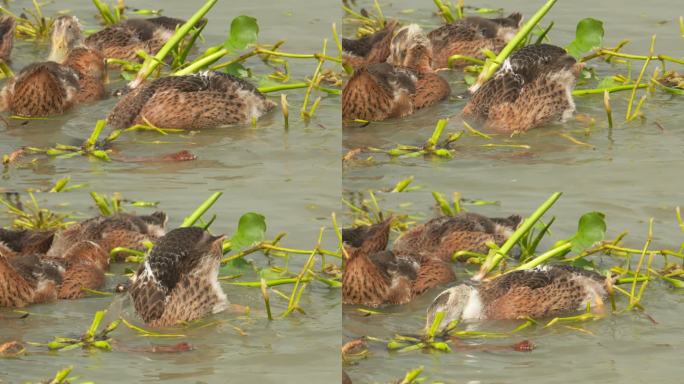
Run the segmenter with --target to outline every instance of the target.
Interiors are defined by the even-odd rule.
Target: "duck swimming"
[[[108,253],[116,247],[123,247],[142,251],[147,250],[141,242],[146,241],[154,241],[164,235],[167,218],[165,212],[156,212],[150,215],[136,215],[125,213],[120,213],[108,216],[100,216],[88,219],[56,232],[51,246],[47,253],[47,256],[61,258],[72,248],[83,242],[92,242],[101,247],[104,252]]]
[[[142,61],[137,54],[141,50],[153,56],[165,44],[174,33],[177,27],[185,23],[184,20],[162,16],[148,19],[128,19],[107,27],[85,38],[85,45],[101,52],[105,58],[111,58],[129,61]],[[207,22],[204,20],[199,23]]]
[[[136,274],[129,290],[136,310],[146,324],[156,327],[176,325],[181,322],[195,320],[210,314],[221,312],[227,308],[228,301],[218,282],[218,273],[222,252],[222,243],[225,236],[212,236],[209,232],[196,227],[174,229],[159,240]]]
[[[432,45],[433,53],[433,61],[432,65],[434,69],[449,68],[448,57],[458,54],[481,59],[485,59],[482,49],[487,49],[497,53],[509,42],[519,29],[522,21],[522,15],[518,13],[513,13],[504,18],[487,19],[473,16],[465,18],[438,28],[428,33],[428,37]],[[456,60],[452,64],[458,66],[468,65],[468,61]]]
[[[536,44],[527,46],[512,54],[502,65],[496,74],[475,91],[462,112],[463,118],[470,118],[484,122],[485,126],[494,130],[506,132],[523,132],[547,123],[564,121],[571,117],[575,109],[572,93],[576,80],[583,67],[583,63],[579,63],[562,48],[547,44]]]
[[[62,114],[76,104],[101,99],[104,95],[104,86],[107,76],[104,58],[99,52],[85,47],[83,43],[80,26],[77,18],[73,16],[60,16],[55,20],[51,37],[51,49],[48,61],[30,64],[9,81],[0,92],[0,108],[20,116],[35,117],[42,117]]]
[[[62,280],[62,273],[58,264],[44,261],[38,255],[26,255],[7,257],[0,255],[0,307],[23,307],[32,304],[52,301],[57,298],[57,288]]]
[[[0,17],[0,60],[5,62],[9,62],[13,45],[15,31],[16,25],[16,20],[12,16],[4,15]]]
[[[108,121],[114,128],[126,128],[135,124],[144,124],[146,120],[157,127],[189,129],[211,128],[223,125],[248,123],[264,115],[275,107],[275,103],[269,100],[252,85],[246,81],[222,72],[208,71],[190,75],[163,77],[141,85],[125,94],[108,115]]]
[[[400,29],[392,39],[389,57],[385,63],[374,64],[357,68],[345,86],[342,97],[342,110],[343,120],[360,119],[370,121],[381,121],[389,118],[404,117],[447,98],[451,91],[447,81],[432,71],[432,51],[431,44],[418,25],[413,24]]]
[[[393,245],[393,251],[400,255],[408,255],[420,262],[433,258],[448,262],[454,253],[462,250],[487,254],[489,249],[485,243],[491,241],[501,246],[515,230],[523,219],[517,215],[512,215],[506,218],[490,218],[474,213],[461,213],[455,216],[443,216],[435,218],[411,228],[395,241]]]
[[[392,20],[387,23],[384,28],[380,30],[356,40],[344,38],[342,39],[343,57],[343,64],[356,68],[372,64],[384,63],[390,55],[390,47],[394,32],[398,24],[396,20]]]
[[[439,260],[433,260],[420,264],[406,257],[397,257],[392,251],[384,250],[388,242],[391,218],[381,223],[353,228],[343,229],[343,237],[346,254],[349,256],[345,263],[343,278],[343,303],[376,306],[383,304],[404,304],[433,287],[455,280],[455,276],[449,265]]]
[[[502,320],[526,317],[539,318],[557,316],[566,313],[586,310],[588,303],[593,308],[602,309],[603,301],[607,296],[606,278],[595,272],[568,266],[540,266],[533,269],[509,272],[479,286],[471,286],[463,284],[447,289],[437,296],[427,310],[427,328],[432,324],[437,312],[445,312],[445,317],[441,323],[443,327],[455,320]]]

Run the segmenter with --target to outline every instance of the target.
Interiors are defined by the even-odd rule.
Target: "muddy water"
[[[153,133],[127,134],[115,143],[122,156],[149,156],[187,149],[199,157],[196,161],[176,163],[108,163],[80,158],[64,160],[40,160],[3,170],[0,189],[22,192],[29,188],[46,189],[59,179],[71,175],[71,185],[85,183],[88,187],[60,194],[37,194],[41,204],[83,218],[97,213],[87,192],[121,193],[125,199],[159,201],[158,209],[168,212],[172,228],[214,191],[225,192],[211,211],[219,216],[211,229],[216,232],[232,233],[242,212],[255,211],[266,215],[269,238],[282,231],[289,233],[281,244],[296,248],[314,247],[320,226],[330,226],[330,213],[338,208],[340,184],[339,147],[339,103],[336,96],[324,95],[315,117],[308,125],[296,118],[305,90],[287,90],[292,115],[288,132],[284,128],[279,109],[261,119],[256,125],[220,128],[189,134],[162,136]],[[212,317],[221,324],[194,330],[181,330],[188,337],[176,340],[144,338],[125,328],[117,329],[115,351],[111,353],[73,351],[53,354],[35,353],[16,359],[0,359],[0,382],[35,381],[53,376],[59,369],[70,365],[81,379],[99,382],[144,382],[205,383],[258,381],[265,383],[295,383],[307,378],[313,382],[333,382],[339,378],[340,312],[339,291],[317,284],[310,284],[300,303],[307,312],[282,320],[267,322],[259,289],[223,285],[231,302],[253,307],[252,316],[224,313]],[[204,33],[207,46],[224,40],[233,17],[244,14],[258,18],[261,43],[287,40],[281,49],[299,54],[319,51],[324,37],[331,38],[330,5],[300,1],[220,1],[208,15],[209,23]],[[95,297],[82,300],[32,306],[28,318],[22,319],[12,311],[0,310],[0,341],[13,340],[47,342],[54,336],[77,336],[86,330],[95,311],[110,308],[109,318],[120,313],[135,320],[131,305],[121,298]],[[76,109],[62,118],[47,121],[11,122],[9,127],[0,126],[0,154],[21,146],[43,146],[56,143],[75,144],[88,137],[97,119],[103,118],[116,101],[112,98]],[[92,2],[58,0],[44,9],[46,13],[67,9],[79,17],[87,30],[97,28]],[[143,8],[163,8],[166,16],[189,17],[199,6],[198,2],[177,1],[129,1],[128,6]],[[16,42],[12,66],[15,70],[46,55],[47,46],[21,41]],[[138,351],[154,344],[171,344],[183,341],[191,343],[195,351],[177,354],[157,354]],[[293,81],[312,75],[316,63],[312,60],[291,60],[290,69]],[[265,76],[273,71],[257,59],[247,62],[255,76]],[[124,265],[117,265],[107,283],[110,288],[123,279]],[[286,309],[287,303],[273,294],[272,301],[275,315]],[[306,256],[292,256],[290,269],[299,270]],[[247,257],[263,268],[268,261],[259,253]],[[258,277],[248,268],[240,279],[251,282]],[[323,242],[328,249],[335,246],[334,237],[330,231]],[[30,5],[29,1],[11,2],[12,11]],[[125,84],[113,73],[111,90]],[[9,216],[0,214],[0,225],[9,225]],[[268,96],[279,103],[278,91]],[[142,213],[152,209],[127,208]],[[289,294],[290,286],[281,289]]]
[[[629,93],[613,94],[611,98],[616,124],[612,130],[608,128],[600,96],[575,97],[578,113],[594,119],[594,124],[575,120],[538,129],[517,137],[496,136],[490,141],[466,134],[452,147],[457,150],[453,160],[415,159],[393,159],[377,154],[373,165],[351,164],[344,168],[343,188],[348,198],[370,189],[391,188],[398,181],[414,175],[413,186],[421,186],[419,190],[398,194],[377,194],[382,208],[413,215],[418,221],[434,216],[432,191],[461,193],[464,198],[497,201],[497,205],[484,206],[464,205],[469,210],[490,215],[528,214],[555,190],[565,193],[549,213],[557,217],[551,239],[556,240],[573,235],[580,214],[594,210],[606,213],[609,237],[628,230],[627,245],[643,247],[649,218],[655,218],[654,246],[678,249],[683,238],[675,218],[675,207],[682,204],[681,160],[683,139],[681,99],[661,91],[649,96],[644,107],[645,120],[623,124]],[[681,382],[682,369],[677,353],[684,345],[682,316],[683,294],[659,283],[650,287],[642,303],[657,325],[639,314],[621,314],[581,325],[588,333],[562,327],[549,329],[531,328],[509,339],[486,341],[490,343],[509,343],[528,338],[538,345],[533,353],[458,351],[450,354],[388,353],[382,345],[371,345],[372,357],[346,368],[353,380],[360,382],[384,382],[401,377],[410,368],[423,365],[430,379],[453,383],[558,383],[572,381],[611,382]],[[592,17],[605,21],[606,47],[626,38],[632,40],[624,52],[646,54],[652,34],[657,34],[656,51],[681,58],[684,40],[679,34],[676,1],[660,1],[656,4],[636,1],[559,1],[542,22],[556,21],[550,35],[552,44],[565,45],[574,38],[575,25],[580,18]],[[452,117],[444,132],[463,130],[458,114],[465,102],[456,98],[420,112],[408,118],[344,129],[343,149],[371,146],[388,149],[397,144],[419,145],[429,137],[438,118]],[[389,337],[396,333],[416,333],[424,323],[424,311],[436,291],[406,306],[385,309],[390,314],[361,318],[352,306],[343,308],[344,340],[361,335]],[[429,29],[439,25],[432,1],[381,1],[386,16],[416,22]],[[486,1],[475,5],[492,8],[506,6],[506,12],[520,11],[528,18],[542,2],[511,3]],[[512,330],[519,322],[500,322],[477,324],[479,330],[496,331]],[[461,73],[444,73],[456,95],[466,92]],[[626,69],[591,61],[600,77]],[[490,148],[480,146],[490,142],[500,144],[525,144],[530,149]],[[565,133],[589,145],[577,145],[560,136]],[[613,265],[607,257],[596,257],[599,267]],[[355,26],[345,23],[345,34],[353,33]],[[636,63],[633,73],[635,77],[642,63]]]

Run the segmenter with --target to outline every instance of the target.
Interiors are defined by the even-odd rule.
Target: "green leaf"
[[[247,45],[256,43],[258,35],[259,29],[256,18],[248,16],[242,15],[233,19],[231,23],[230,34],[228,38],[224,43],[224,47],[233,50],[239,50],[244,49]]]
[[[265,233],[267,228],[265,218],[263,215],[251,212],[241,215],[237,229],[230,240],[232,251],[238,251],[252,245],[253,244],[264,239]]]
[[[576,35],[575,40],[565,47],[568,53],[575,58],[579,58],[586,53],[602,45],[604,35],[603,22],[599,20],[591,18],[586,18],[579,21],[576,28]]]
[[[579,253],[604,239],[606,230],[605,215],[599,212],[590,212],[584,214],[579,221],[577,233],[570,239],[572,246],[572,252]]]
[[[242,64],[238,62],[230,64],[226,67],[225,68],[225,72],[231,75],[242,78],[247,77],[250,75],[249,71]]]

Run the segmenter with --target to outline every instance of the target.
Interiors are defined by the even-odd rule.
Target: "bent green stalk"
[[[527,36],[553,6],[556,2],[556,0],[548,0],[524,25],[508,43],[496,57],[494,60],[487,60],[483,69],[474,85],[469,88],[470,92],[473,93],[492,76],[503,62],[521,42],[525,40]]]
[[[134,81],[128,84],[130,89],[134,89],[142,83],[163,61],[166,56],[173,48],[177,46],[180,42],[216,3],[219,0],[208,0],[192,17],[179,28],[167,42],[157,53],[154,57],[150,57],[146,58]]]
[[[555,192],[527,218],[522,223],[519,227],[498,250],[491,250],[485,262],[478,273],[472,279],[476,281],[482,280],[492,269],[496,267],[499,263],[508,253],[523,235],[529,231],[535,224],[561,196],[563,192]]]
[[[220,198],[223,192],[215,192],[194,211],[190,216],[186,217],[180,227],[189,227],[193,226],[206,211]]]

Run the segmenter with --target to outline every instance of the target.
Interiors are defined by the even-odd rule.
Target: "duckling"
[[[504,18],[487,19],[473,16],[465,18],[438,28],[427,34],[432,45],[434,53],[432,65],[434,69],[449,68],[448,61],[449,57],[458,54],[482,59],[486,58],[481,49],[488,49],[495,52],[499,51],[510,41],[520,28],[523,16],[519,13],[513,13]],[[462,60],[455,60],[452,65],[463,66],[469,63]]]
[[[228,307],[228,301],[217,278],[222,252],[222,243],[225,236],[212,236],[209,232],[196,227],[174,229],[160,239],[137,272],[129,289],[136,310],[146,324],[156,327],[176,325],[180,322],[196,320],[212,313],[219,313]]]
[[[57,287],[61,282],[61,276],[60,265],[42,260],[38,255],[22,255],[9,258],[0,255],[0,307],[23,307],[32,304],[52,301],[57,298]]]
[[[142,243],[144,241],[154,241],[164,235],[167,218],[165,212],[156,212],[150,215],[136,215],[125,213],[120,213],[108,216],[100,216],[88,219],[72,225],[66,229],[56,232],[53,242],[47,254],[51,257],[62,257],[81,242],[92,242],[98,245],[107,253],[118,246],[142,251],[146,249]]]
[[[396,256],[392,251],[384,250],[388,242],[391,218],[381,223],[372,225],[343,230],[343,237],[346,253],[350,257],[346,260],[343,278],[343,304],[359,304],[369,306],[377,306],[383,304],[404,304],[410,301],[416,296],[437,285],[453,281],[455,277],[449,265],[439,260],[435,260],[424,264],[420,264],[409,258]]]
[[[0,228],[0,255],[7,257],[18,255],[45,254],[51,246],[54,235],[54,231],[48,230],[29,230],[27,229],[15,230]]]
[[[583,67],[583,63],[579,63],[562,48],[548,44],[528,45],[517,51],[507,58],[495,75],[475,91],[462,112],[463,117],[483,121],[488,128],[506,132],[523,132],[547,123],[564,121],[571,117],[575,109],[572,93],[576,80]]]
[[[80,26],[77,18],[73,16],[60,16],[55,20],[51,37],[51,50],[47,62],[40,62],[31,64],[22,69],[20,73],[9,81],[0,92],[0,108],[22,116],[47,116],[63,114],[75,104],[97,100],[103,97],[106,78],[105,58],[97,51],[84,47]]]
[[[252,85],[246,81],[222,72],[208,71],[190,75],[163,77],[137,87],[120,99],[108,116],[108,121],[114,128],[125,128],[135,124],[144,124],[146,120],[156,126],[166,128],[199,129],[231,124],[247,123],[264,115],[275,107],[275,103],[269,100]]]
[[[509,272],[479,286],[471,286],[463,284],[447,289],[437,296],[427,310],[427,328],[432,324],[437,312],[445,312],[445,317],[441,323],[443,327],[455,320],[494,320],[517,319],[523,317],[531,317],[536,318],[558,316],[566,313],[585,310],[588,304],[600,311],[607,296],[606,278],[595,272],[568,266],[540,266],[533,269]]]
[[[511,235],[523,219],[517,215],[512,215],[507,218],[490,218],[474,213],[461,213],[455,216],[443,216],[435,218],[411,228],[395,241],[392,248],[395,253],[401,255],[408,255],[419,262],[423,262],[434,257],[448,263],[454,253],[462,250],[483,253],[488,253],[487,242],[492,241],[500,246]]]
[[[391,20],[386,24],[384,28],[371,34],[355,40],[342,38],[343,58],[343,63],[352,67],[357,68],[363,66],[385,62],[390,54],[390,46],[394,31],[398,24],[396,20]]]
[[[170,38],[178,27],[185,23],[184,20],[162,16],[148,19],[129,19],[107,27],[85,38],[85,45],[91,48],[102,52],[105,58],[111,58],[129,61],[139,61],[143,60],[136,54],[141,50],[153,56]],[[207,20],[201,20],[196,27],[200,27]]]
[[[396,117],[404,117],[447,98],[451,91],[447,81],[433,72],[431,67],[432,53],[431,44],[418,25],[413,24],[400,29],[392,39],[389,56],[386,63],[373,64],[356,69],[343,90],[342,105],[343,120],[361,119],[371,121],[378,121]]]
[[[16,21],[13,16],[5,15],[0,16],[0,60],[6,62],[10,61],[11,52],[13,47],[14,36],[16,27]]]

